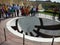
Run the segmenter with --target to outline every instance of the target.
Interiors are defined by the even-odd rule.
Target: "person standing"
[[[36,6],[36,13],[38,13],[38,6]]]
[[[57,7],[54,7],[53,10],[53,18],[55,21],[55,17],[56,15],[58,10]]]
[[[2,15],[2,10],[0,5],[0,19]]]
[[[19,17],[19,13],[20,7],[18,3],[17,6],[17,10],[16,8],[17,12],[17,16]]]
[[[8,17],[8,7],[5,3],[2,8],[6,16],[7,19]]]
[[[59,10],[58,13],[59,11],[58,15],[58,19],[60,22],[60,8]]]
[[[24,5],[21,9],[21,14],[22,16],[26,16],[25,12],[25,8]]]
[[[33,16],[35,16],[36,12],[36,7],[37,6],[33,7]]]
[[[29,7],[28,5],[25,9],[25,12],[26,16],[29,16],[29,11],[30,13],[29,8]]]
[[[31,16],[35,16],[36,12],[36,7],[32,7],[31,12],[30,10]]]
[[[12,4],[14,5],[10,8],[13,8],[11,10],[13,15],[11,16],[14,17],[15,16],[16,18],[16,4]]]

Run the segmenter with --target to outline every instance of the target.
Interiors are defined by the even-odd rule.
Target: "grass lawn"
[[[43,12],[37,12],[40,13],[44,14],[53,16],[53,13]],[[58,16],[58,14],[55,15]]]

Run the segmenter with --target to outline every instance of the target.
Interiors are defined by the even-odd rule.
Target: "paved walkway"
[[[15,35],[8,31],[5,27],[6,22],[10,20],[11,19],[13,18],[9,18],[9,19],[2,20],[0,23],[0,45],[23,45],[23,39]],[[36,42],[25,39],[25,45],[51,45],[51,42],[47,43],[49,42],[44,43],[46,42]],[[4,27],[6,31],[6,33],[7,41],[3,41],[5,40],[4,37]],[[55,42],[54,45],[60,45],[60,42]]]

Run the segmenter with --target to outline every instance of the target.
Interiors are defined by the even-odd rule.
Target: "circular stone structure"
[[[8,30],[12,33],[20,37],[23,37],[23,33],[25,33],[25,38],[33,41],[42,42],[52,42],[52,38],[54,35],[55,39],[54,41],[56,42],[60,42],[60,23],[54,20],[43,18],[33,16],[33,17],[28,16],[24,17],[23,16],[18,18],[13,18],[12,20],[8,21],[6,25]]]
[[[60,35],[60,30],[58,29],[60,29],[59,25],[60,23],[56,21],[48,19],[35,17],[24,17],[19,19],[18,18],[17,25],[18,29],[21,33],[22,30],[26,35],[28,35],[36,37],[44,37],[49,38],[50,36],[50,38],[54,36],[57,37],[59,37]]]

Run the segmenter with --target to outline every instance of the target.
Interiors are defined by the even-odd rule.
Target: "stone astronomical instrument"
[[[33,16],[34,17],[26,16],[27,17],[23,16],[23,17],[15,18],[14,18],[11,20],[7,22],[6,26],[9,31],[14,34],[20,37],[23,37],[23,31],[25,34],[25,38],[31,40],[40,42],[51,42],[52,40],[53,35],[55,38],[55,42],[60,42],[60,23],[55,20],[44,18],[37,17]],[[45,40],[46,41],[44,41],[44,40]]]

